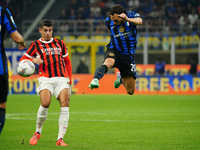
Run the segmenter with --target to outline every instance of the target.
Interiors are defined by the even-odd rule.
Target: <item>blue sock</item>
[[[100,67],[96,69],[95,73],[94,78],[98,78],[96,79],[100,80],[108,70],[108,67],[105,65],[101,65]]]
[[[1,135],[1,131],[3,130],[3,128],[5,121],[5,109],[4,108],[0,108],[0,133]]]

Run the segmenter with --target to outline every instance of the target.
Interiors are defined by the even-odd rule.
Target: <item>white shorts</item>
[[[51,93],[52,95],[54,94],[56,98],[57,98],[60,92],[65,88],[69,89],[69,93],[70,91],[70,86],[69,81],[70,81],[69,77],[54,77],[50,78],[44,77],[40,77],[38,78],[39,84],[39,85],[37,89],[37,93],[39,96],[40,91],[44,89],[48,89]]]

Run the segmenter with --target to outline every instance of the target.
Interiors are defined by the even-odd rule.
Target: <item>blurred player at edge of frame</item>
[[[0,19],[0,30],[1,34],[0,39],[1,43],[0,44],[0,135],[2,131],[5,123],[6,105],[8,93],[9,86],[8,81],[8,72],[7,61],[7,57],[5,52],[4,43],[4,37],[7,31],[7,34],[8,32],[12,39],[12,40],[19,44],[18,48],[19,50],[23,50],[24,49],[26,45],[22,36],[17,30],[17,27],[15,23],[12,15],[8,8],[5,8],[0,6],[0,14],[1,12]]]
[[[69,103],[71,91],[70,87],[71,83],[72,72],[72,68],[70,58],[69,60],[68,50],[64,42],[64,41],[57,39],[52,37],[53,32],[52,21],[45,19],[40,22],[39,31],[42,37],[36,41],[32,42],[30,46],[26,52],[22,57],[20,61],[24,59],[30,59],[34,63],[39,65],[39,79],[38,77],[39,85],[37,88],[37,94],[40,96],[41,104],[38,110],[36,124],[36,129],[35,133],[29,142],[32,145],[36,145],[41,136],[42,128],[44,123],[47,117],[49,107],[51,102],[51,98],[53,93],[57,99],[60,103],[61,109],[59,120],[58,119],[59,125],[59,131],[56,145],[63,146],[69,146],[62,140],[65,134],[68,126],[69,114]]]
[[[131,95],[134,94],[135,88],[136,73],[136,69],[134,57],[134,54],[136,50],[137,38],[137,30],[136,25],[140,25],[142,24],[142,20],[138,12],[134,10],[135,11],[125,11],[123,7],[121,5],[117,4],[112,7],[110,12],[110,16],[105,19],[105,24],[108,29],[110,33],[110,41],[108,45],[107,46],[107,50],[105,54],[104,61],[104,62],[100,67],[96,69],[93,79],[89,85],[89,88],[93,89],[99,87],[99,81],[104,75],[108,71],[112,68],[114,67],[118,68],[120,72],[117,74],[117,78],[114,83],[114,87],[117,88],[122,84],[123,84],[125,88],[127,93]]]

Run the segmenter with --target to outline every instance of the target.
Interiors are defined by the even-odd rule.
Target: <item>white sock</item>
[[[38,110],[36,124],[36,132],[39,132],[41,135],[42,131],[42,128],[45,121],[47,117],[48,112],[48,108],[44,108],[44,107],[40,105],[39,109]]]
[[[66,132],[68,126],[69,114],[69,107],[61,107],[61,109],[60,116],[58,121],[59,125],[59,131],[57,140],[61,138],[63,139],[64,136]]]

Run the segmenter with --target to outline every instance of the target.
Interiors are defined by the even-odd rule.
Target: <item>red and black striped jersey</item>
[[[68,53],[67,48],[64,42],[64,41],[54,38],[53,38],[49,41],[43,41],[41,38],[36,41],[31,43],[30,47],[28,49],[25,54],[26,57],[32,58],[37,57],[35,58],[40,58],[43,60],[43,64],[40,64],[39,67],[39,76],[42,76],[50,78],[51,77],[68,77],[69,75],[66,69],[65,65],[64,58],[68,56]]]

